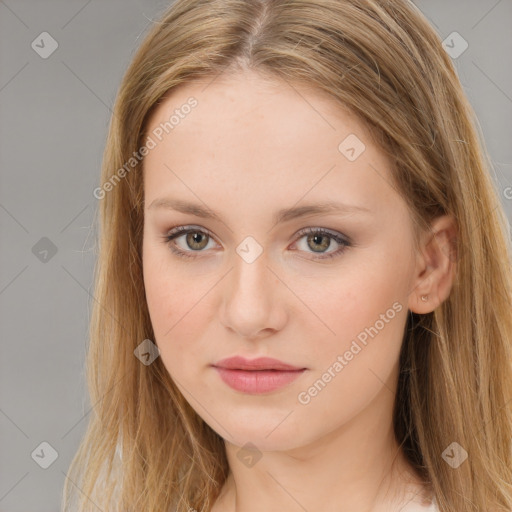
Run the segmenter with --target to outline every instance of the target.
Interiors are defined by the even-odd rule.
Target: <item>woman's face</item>
[[[155,144],[144,159],[145,214],[143,252],[144,281],[150,316],[163,364],[191,406],[218,434],[239,447],[250,441],[261,450],[290,449],[306,445],[360,417],[374,422],[392,411],[400,351],[415,268],[412,223],[406,204],[392,186],[389,162],[371,140],[363,125],[326,97],[284,82],[271,84],[248,72],[234,76],[221,76],[210,84],[195,82],[176,89],[152,114],[147,132]],[[250,359],[270,357],[302,370],[297,372],[219,370],[213,365],[234,355]]]

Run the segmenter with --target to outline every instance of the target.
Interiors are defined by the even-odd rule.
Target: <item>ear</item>
[[[420,314],[427,314],[435,309],[448,298],[455,278],[457,254],[456,242],[457,238],[457,227],[455,219],[450,215],[445,215],[436,218],[432,223],[429,230],[422,234],[419,253],[416,262],[416,267],[409,296],[408,307],[412,312]]]

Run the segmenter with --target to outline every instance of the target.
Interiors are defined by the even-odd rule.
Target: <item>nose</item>
[[[249,339],[256,339],[268,336],[282,329],[287,319],[284,295],[286,288],[274,271],[270,268],[265,251],[254,261],[249,263],[237,254],[234,254],[234,267],[226,277],[222,292],[224,297],[220,314],[222,324],[228,329],[236,333],[239,337]]]

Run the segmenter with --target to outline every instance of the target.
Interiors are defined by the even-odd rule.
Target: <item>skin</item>
[[[412,218],[403,199],[391,185],[391,166],[360,121],[317,92],[279,82],[270,82],[251,70],[218,77],[212,82],[192,82],[173,90],[149,118],[148,135],[193,95],[199,103],[144,159],[145,210],[143,264],[147,301],[157,344],[166,369],[197,414],[224,439],[231,472],[212,510],[216,512],[298,511],[346,512],[395,511],[420,501],[423,487],[400,451],[392,431],[392,411],[397,382],[399,353],[408,310],[423,314],[433,311],[450,293],[455,269],[442,246],[454,233],[454,219],[440,216],[421,238],[421,251],[414,252]],[[232,355],[272,357],[307,370],[295,381],[271,393],[257,395],[238,392],[227,386],[210,365]],[[299,393],[307,391],[350,347],[353,340],[397,303],[402,308],[307,405],[298,400]],[[370,212],[333,213],[297,218],[275,225],[271,218],[280,208],[334,201],[362,206]],[[192,202],[218,212],[221,222],[153,205],[161,197]],[[297,233],[305,227],[321,228],[350,237],[354,244],[333,258],[313,259],[343,247],[331,238],[319,242]],[[367,147],[355,161],[349,161],[337,148],[349,134],[355,134]],[[191,226],[212,233],[195,243],[184,234],[170,243],[164,237],[175,226]],[[254,238],[264,251],[250,264],[235,251],[248,235]],[[261,458],[250,468],[236,455],[248,441],[257,447]],[[172,244],[193,256],[182,259],[170,250]]]

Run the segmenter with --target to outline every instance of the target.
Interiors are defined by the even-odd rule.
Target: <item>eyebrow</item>
[[[292,220],[297,218],[314,215],[329,214],[336,213],[340,214],[363,213],[373,213],[369,209],[362,206],[332,202],[325,202],[327,203],[311,204],[297,207],[285,208],[280,210],[274,215],[273,220],[274,225]],[[212,210],[199,204],[192,203],[177,199],[167,198],[156,198],[149,206],[147,210],[161,208],[175,210],[186,214],[190,214],[198,217],[212,219],[223,223],[219,214]]]

